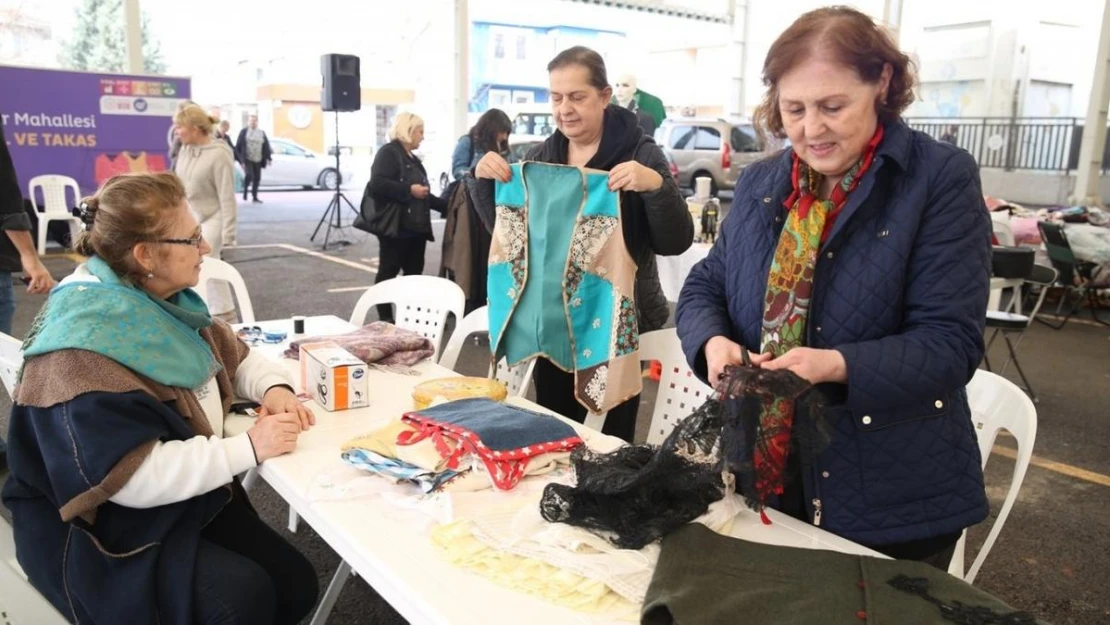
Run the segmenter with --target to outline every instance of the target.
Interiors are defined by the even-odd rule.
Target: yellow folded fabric
[[[429,406],[437,400],[448,401],[470,398],[488,398],[498,402],[506,400],[507,390],[504,384],[496,380],[474,377],[451,377],[432,380],[417,385],[413,391],[414,406],[416,410],[421,410]]]
[[[503,586],[540,597],[545,600],[582,612],[613,614],[615,618],[635,622],[639,616],[639,607],[617,594],[604,584],[536,560],[492,549],[473,536],[469,519],[461,519],[434,528],[431,533],[431,540],[441,555],[451,564],[471,570]]]

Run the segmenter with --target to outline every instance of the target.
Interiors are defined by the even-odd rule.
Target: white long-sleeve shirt
[[[189,440],[158,442],[124,487],[109,500],[127,507],[148,508],[175,503],[210,491],[232,481],[233,477],[256,466],[253,446],[246,432],[227,438],[222,438],[224,415],[215,378],[195,392],[216,435],[208,437],[197,436]],[[260,403],[266,391],[273,386],[292,385],[292,381],[284,369],[257,351],[251,351],[238,368],[234,382],[236,396]]]
[[[194,391],[215,434],[209,437],[198,436],[182,441],[158,441],[150,453],[124,486],[110,501],[123,506],[135,508],[150,508],[179,502],[208,492],[231,482],[234,476],[256,466],[253,446],[246,432],[223,439],[225,417],[215,377]],[[292,379],[281,365],[252,350],[240,364],[233,382],[236,397],[259,403],[268,389],[281,385],[293,386]],[[99,281],[82,266],[62,282]]]

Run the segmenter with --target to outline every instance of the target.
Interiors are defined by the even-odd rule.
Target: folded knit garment
[[[419,485],[425,493],[436,491],[453,492],[471,492],[495,487],[492,476],[482,459],[465,453],[456,456],[460,444],[450,437],[421,435],[417,426],[401,420],[395,420],[372,432],[349,440],[340,447],[343,460],[352,466],[399,481],[409,482]],[[570,451],[554,450],[531,455],[514,465],[520,467],[522,477],[546,474],[569,464]],[[456,459],[452,469],[447,466],[450,459]],[[407,444],[398,444],[398,439],[406,440]]]
[[[450,402],[405,414],[401,420],[413,427],[414,432],[401,434],[396,442],[399,447],[418,444],[427,439],[432,441],[448,469],[456,470],[466,456],[482,464],[497,490],[510,490],[527,474],[529,463],[534,459],[547,453],[571,451],[584,443],[569,424],[552,416],[526,410],[484,398],[472,398]]]
[[[410,367],[434,355],[435,347],[430,340],[414,332],[402,329],[389,323],[377,321],[342,335],[308,337],[292,342],[284,354],[286,358],[299,359],[299,347],[304,344],[320,342],[331,342],[346,350],[367,364],[386,366]]]
[[[698,524],[688,524],[664,538],[658,562],[642,611],[641,625],[733,625],[746,622],[791,625],[1040,625],[1045,622],[1011,607],[983,591],[932,566],[919,562],[876,558],[822,550],[774,546],[721,536]]]

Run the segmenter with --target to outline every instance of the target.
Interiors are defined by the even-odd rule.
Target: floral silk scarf
[[[789,210],[786,223],[782,230],[769,273],[762,326],[761,351],[779,357],[794,348],[805,345],[806,326],[811,299],[816,262],[820,246],[828,236],[837,216],[871,164],[883,136],[883,128],[879,126],[857,163],[847,172],[826,200],[819,199],[816,194],[823,178],[794,153],[792,173],[793,192],[784,203]],[[791,434],[794,418],[794,403],[793,399],[766,400],[760,419],[760,431],[753,454],[757,491],[761,508],[771,494],[780,495],[784,492],[785,470],[791,443]]]

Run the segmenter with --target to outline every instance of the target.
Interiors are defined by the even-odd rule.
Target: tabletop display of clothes
[[[347,442],[342,448],[342,457],[348,464],[395,480],[415,483],[426,493],[435,491],[462,492],[486,489],[511,490],[526,476],[543,474],[568,464],[570,451],[583,443],[571,426],[553,417],[506,405],[484,398],[472,398],[453,401],[410,412],[374,432]]]
[[[638,352],[639,334],[633,287],[637,268],[626,247],[621,219],[619,194],[608,189],[608,173],[567,166],[531,162],[513,165],[510,183],[496,183],[496,219],[490,252],[487,288],[491,350],[495,362],[505,356],[510,366],[542,356],[564,371],[575,373],[575,398],[593,414],[603,413],[640,393],[642,382]]]
[[[345,334],[307,337],[292,342],[283,355],[287,358],[299,359],[300,345],[322,342],[333,342],[367,364],[389,369],[396,373],[409,373],[408,368],[433,356],[435,352],[434,346],[428,338],[386,322],[376,321]]]
[[[879,625],[893,623],[901,625],[1035,625],[1046,623],[1025,612],[1020,612],[962,580],[923,562],[886,559],[821,550],[759,544],[716,534],[701,526],[692,524],[680,528],[663,540],[658,562],[643,607],[641,625],[734,625],[749,616],[761,622],[783,625]]]
[[[769,487],[784,480],[786,460],[791,453],[803,464],[810,462],[821,443],[816,394],[806,393],[813,387],[790,371],[772,371],[749,366],[728,367],[725,376],[718,384],[717,394],[683,420],[660,446],[646,445],[627,446],[602,455],[583,448],[575,451],[570,458],[577,478],[575,485],[549,484],[540,503],[542,516],[549,521],[565,523],[593,530],[619,547],[636,549],[658,540],[702,514],[714,502],[726,496],[733,488],[747,499],[752,507],[761,511],[766,504]],[[775,413],[769,407],[784,400],[795,405],[792,427],[784,431],[783,424],[767,418]]]
[[[564,524],[546,522],[538,512],[539,493],[531,493],[510,502],[494,500],[483,506],[468,505],[473,512],[460,514],[453,521],[434,527],[431,537],[441,556],[454,565],[473,571],[499,584],[581,612],[601,614],[616,620],[636,621],[646,596],[660,552],[659,544],[650,544],[636,550],[616,548],[608,541],[587,530]],[[744,504],[739,497],[732,495],[713,503],[706,513],[693,521],[713,531],[727,533]]]

